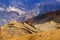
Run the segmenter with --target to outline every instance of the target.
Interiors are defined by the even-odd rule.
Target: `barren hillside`
[[[53,37],[53,39],[52,40],[55,40],[55,39],[57,40],[56,38],[58,38],[58,40],[59,40],[60,30],[59,30],[60,29],[60,13],[58,12],[58,14],[56,14],[56,13],[54,14],[54,11],[53,14],[52,13],[49,13],[49,14],[45,14],[41,16],[37,16],[38,17],[32,18],[32,19],[29,19],[26,21],[24,22],[13,21],[9,23],[2,26],[2,27],[0,27],[0,30],[1,32],[0,32],[0,40],[21,40],[20,38],[24,38],[24,39],[22,39],[22,40],[25,40],[25,38],[26,38],[26,40],[29,40],[30,36],[27,35],[33,35],[34,38],[31,37],[32,39],[31,40],[33,39],[33,40],[39,40],[39,39],[43,40],[45,37],[39,38],[38,35],[42,34],[41,35],[43,35],[46,36],[46,40],[48,40],[49,39],[50,40]],[[52,31],[52,30],[56,30],[56,35],[54,34],[54,35],[50,36],[50,33],[52,32],[52,33],[55,33],[55,31]],[[46,35],[44,35],[45,34],[45,31],[48,31],[46,32]],[[37,37],[35,36],[35,33],[36,33]],[[38,37],[39,39],[34,39]],[[28,38],[26,38],[26,34]],[[47,33],[49,33],[48,35]],[[47,36],[49,37],[47,38]],[[55,35],[56,37],[54,37]],[[23,37],[20,37],[23,36]],[[49,31],[51,31],[49,32]],[[44,32],[42,33],[42,32]],[[37,34],[37,33],[39,33]],[[41,18],[42,17],[42,18]],[[41,18],[41,19],[40,18]],[[58,31],[57,31],[58,30]],[[59,32],[58,32],[59,31]],[[57,36],[56,35],[57,35]],[[25,37],[24,37],[25,36]]]

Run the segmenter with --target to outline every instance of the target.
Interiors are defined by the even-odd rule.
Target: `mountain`
[[[59,24],[60,18],[60,10],[52,12],[49,12],[42,15],[40,13],[39,15],[26,20],[25,22],[31,24],[38,24],[48,22],[53,21],[57,22],[57,20]]]
[[[35,30],[34,28],[27,24],[26,23],[21,23],[21,22],[13,21],[9,23],[4,25],[4,26],[0,27],[0,31],[2,32],[0,33],[0,37],[2,40],[6,40],[12,38],[12,37],[19,37],[19,36],[22,36],[27,34],[31,34],[34,33],[33,30]],[[24,30],[25,25],[26,27],[28,27],[32,29],[32,31],[30,29]],[[3,36],[3,38],[1,38]],[[8,36],[10,36],[8,37]],[[31,32],[30,32],[31,31]]]
[[[58,27],[56,28],[60,29],[60,10],[58,10],[58,11],[46,13],[42,15],[39,15],[35,17],[29,19],[23,22],[26,22],[28,24],[34,26],[32,25],[36,26],[37,29],[44,30],[49,30],[52,26],[52,29],[56,29],[54,27]],[[56,26],[54,26],[54,25],[55,25]],[[59,26],[57,26],[57,25],[58,25]],[[38,26],[38,27],[37,28],[37,26]],[[49,29],[46,29],[47,28]]]
[[[0,31],[0,39],[3,40],[7,40],[19,37],[24,36],[32,35],[36,33],[40,33],[45,32],[46,34],[46,31],[58,30],[59,28],[60,30],[59,25],[56,25],[58,24],[53,21],[47,22],[48,23],[38,24],[34,25],[28,24],[25,22],[24,22],[13,21],[9,23],[4,25],[5,26],[1,26],[0,29],[1,33]],[[49,33],[50,32],[48,32],[48,33]],[[53,33],[54,33],[54,32],[53,31]]]
[[[13,20],[6,24],[5,24],[4,25],[0,27],[0,30],[1,32],[0,32],[0,38],[1,40],[8,40],[12,38],[13,39],[13,38],[15,39],[16,38],[18,37],[18,38],[22,36],[26,36],[27,35],[28,36],[28,35],[32,35],[36,33],[46,32],[47,31],[57,30],[60,29],[60,11],[56,11],[56,12],[50,12],[43,15],[38,15],[38,16],[31,18],[23,22],[20,21],[16,21],[17,19],[15,21]],[[7,19],[10,20],[13,19],[15,17],[16,18],[16,16],[18,16],[18,14],[16,14],[16,12],[15,13],[14,12],[10,12],[11,14],[13,13],[13,15],[15,15],[16,14],[16,16],[13,16],[11,15],[12,18],[11,19],[9,19],[10,17],[9,17],[10,16],[10,13]],[[1,22],[3,22],[3,20],[4,20],[4,23],[6,20],[4,19],[3,20],[1,19]],[[3,14],[6,13],[4,12]],[[2,14],[1,14],[2,15]],[[6,14],[5,14],[6,15]],[[4,18],[4,17],[3,17]],[[6,18],[6,17],[5,17]],[[54,33],[54,32],[53,32]],[[48,35],[49,35],[49,34]]]
[[[44,39],[46,36],[46,39],[50,39],[53,38],[51,39],[55,40],[57,37],[58,39],[59,40],[60,30],[60,1],[58,0],[22,0],[24,1],[20,0],[6,0],[8,1],[4,0],[5,1],[0,0],[0,39],[3,40],[13,40],[11,39],[16,40],[14,39],[19,40],[21,40],[20,38],[21,36],[22,40],[24,40],[25,40],[25,38],[28,40],[39,40],[41,38],[42,39],[43,38]],[[51,31],[54,30],[56,31]],[[42,37],[44,36],[44,38]],[[39,34],[36,34],[37,33]],[[54,35],[51,35],[52,34]],[[30,36],[31,35],[33,36]]]
[[[49,31],[37,33],[29,35],[18,37],[16,37],[9,40],[59,40],[60,38],[60,30],[52,30],[54,31]]]

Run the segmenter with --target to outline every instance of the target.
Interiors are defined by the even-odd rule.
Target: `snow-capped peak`
[[[15,11],[19,13],[19,14],[23,14],[26,13],[22,10],[18,9],[19,8],[9,6],[6,10],[9,11]]]

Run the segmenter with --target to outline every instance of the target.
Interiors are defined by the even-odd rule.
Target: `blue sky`
[[[0,2],[1,2],[7,5],[9,4],[10,0],[0,0]]]
[[[0,0],[1,3],[2,3],[2,7],[4,3],[7,8],[12,3],[12,5],[14,5],[14,3],[12,1],[20,2],[20,3],[24,4],[26,10],[30,10],[34,8],[36,3],[40,3],[40,2],[50,2],[50,1],[57,1],[57,0]],[[59,0],[58,1],[59,1]],[[51,4],[52,5],[52,4]],[[0,6],[1,6],[1,5]],[[18,6],[17,6],[18,7]],[[20,6],[19,7],[20,7]],[[59,6],[60,7],[60,6]]]
[[[30,9],[34,8],[35,3],[43,2],[44,1],[49,1],[47,0],[13,0],[14,1],[23,3],[26,7],[28,9]],[[0,1],[1,2],[7,6],[9,6],[9,2],[10,4],[12,0],[1,0]],[[50,0],[50,1],[51,1],[52,0]]]

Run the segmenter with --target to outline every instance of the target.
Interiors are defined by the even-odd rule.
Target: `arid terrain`
[[[60,40],[60,37],[59,36],[60,36],[60,11],[57,12],[56,13],[53,12],[53,13],[45,14],[41,16],[37,16],[37,17],[29,19],[26,21],[24,22],[13,21],[0,27],[0,30],[1,32],[0,32],[0,40]],[[41,17],[43,17],[41,18]],[[41,34],[41,35],[40,35]],[[40,36],[41,36],[41,37]]]

